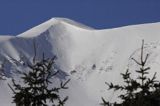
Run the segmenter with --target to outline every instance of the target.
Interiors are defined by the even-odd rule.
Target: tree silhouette
[[[13,87],[9,84],[8,84],[11,89],[12,90],[14,95],[13,98],[13,102],[16,103],[16,106],[48,106],[48,104],[52,104],[52,106],[64,106],[64,105],[68,98],[68,96],[63,99],[61,99],[59,94],[60,90],[64,89],[68,89],[68,87],[66,87],[67,83],[71,80],[67,80],[65,83],[61,82],[59,87],[57,87],[51,88],[50,85],[53,84],[51,80],[59,71],[53,72],[54,68],[53,64],[55,63],[56,56],[52,58],[44,59],[44,58],[40,61],[36,62],[34,59],[34,64],[28,64],[29,70],[28,72],[21,72],[21,80],[25,83],[21,84],[20,84],[13,79],[12,81],[13,83]]]
[[[152,78],[148,78],[147,75],[148,74],[149,74],[150,67],[146,66],[147,61],[149,56],[149,54],[146,55],[144,59],[144,41],[143,39],[142,43],[140,59],[140,61],[137,60],[133,58],[131,59],[139,66],[139,70],[135,70],[138,75],[139,76],[135,79],[131,78],[131,74],[127,68],[127,70],[124,74],[122,73],[121,75],[123,79],[125,84],[123,85],[115,85],[112,83],[105,83],[108,85],[109,89],[114,89],[115,91],[120,90],[125,91],[125,93],[120,95],[119,96],[119,97],[122,101],[122,103],[113,103],[107,102],[102,96],[102,101],[101,105],[106,106],[160,106],[160,82],[156,80],[156,74],[155,72]]]

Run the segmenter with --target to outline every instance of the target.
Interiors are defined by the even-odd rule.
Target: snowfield
[[[157,72],[157,77],[160,81],[160,23],[155,23],[136,25],[127,26],[118,28],[98,30],[65,18],[53,18],[48,21],[41,24],[23,33],[16,36],[0,36],[0,56],[1,64],[5,62],[4,67],[6,71],[5,72],[8,78],[5,80],[0,81],[0,106],[16,106],[12,103],[12,92],[7,84],[12,82],[11,81],[10,77],[18,78],[14,72],[17,64],[20,68],[26,59],[30,59],[26,61],[31,61],[34,55],[34,50],[33,45],[35,41],[37,52],[37,59],[43,58],[42,57],[43,52],[46,57],[51,57],[55,55],[57,56],[56,65],[57,68],[61,69],[63,73],[58,74],[58,79],[63,80],[68,78],[72,79],[71,80],[68,85],[69,89],[62,92],[61,96],[69,96],[69,100],[67,101],[65,106],[99,106],[102,97],[109,101],[118,101],[117,96],[120,92],[107,91],[108,87],[104,82],[123,83],[121,78],[120,73],[125,72],[128,67],[133,72],[132,77],[135,77],[134,70],[137,68],[135,63],[130,59],[133,57],[139,59],[140,48],[143,38],[145,42],[145,53],[149,53],[148,65],[151,66],[150,75],[152,76],[154,72]]]

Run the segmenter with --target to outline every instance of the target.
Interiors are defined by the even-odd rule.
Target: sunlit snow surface
[[[68,85],[69,89],[64,91],[61,96],[69,96],[69,100],[66,102],[66,106],[98,106],[101,101],[102,96],[109,101],[117,101],[117,94],[121,93],[119,92],[108,91],[108,89],[104,82],[122,83],[122,79],[119,73],[125,72],[128,67],[133,73],[132,77],[135,77],[134,71],[137,67],[131,59],[132,56],[137,59],[140,52],[141,42],[143,38],[145,41],[145,52],[150,54],[148,62],[148,65],[151,66],[151,77],[156,70],[157,72],[157,78],[160,79],[160,27],[160,23],[156,23],[136,25],[110,29],[97,30],[68,19],[62,18],[53,18],[48,21],[37,26],[23,33],[16,36],[0,36],[0,53],[1,63],[5,62],[6,75],[9,77],[13,77],[18,79],[18,75],[14,74],[17,64],[20,68],[23,67],[22,63],[17,61],[26,60],[31,61],[34,54],[33,42],[37,43],[36,44],[37,50],[37,58],[42,58],[43,52],[47,58],[56,55],[58,59],[56,61],[56,67],[62,70],[63,73],[58,76],[59,79],[62,80],[66,78],[70,78],[71,80]],[[11,82],[9,78],[4,81],[0,81],[0,106],[16,106],[10,102],[12,102],[12,93],[7,84]]]

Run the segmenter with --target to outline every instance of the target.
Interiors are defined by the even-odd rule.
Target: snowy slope
[[[44,53],[46,57],[51,57],[55,54],[58,58],[56,62],[56,66],[60,69],[66,73],[62,76],[58,78],[64,79],[66,74],[68,78],[71,78],[71,82],[68,84],[69,88],[62,94],[70,96],[68,102],[67,100],[66,106],[98,106],[101,101],[101,96],[105,97],[108,101],[115,101],[117,93],[111,91],[107,91],[107,87],[105,84],[106,80],[108,82],[122,83],[121,77],[118,73],[124,72],[128,67],[132,70],[129,71],[134,71],[135,67],[134,62],[130,60],[131,56],[137,58],[141,44],[142,39],[146,40],[145,41],[145,51],[150,53],[149,61],[148,64],[153,67],[151,72],[151,76],[155,70],[156,71],[159,72],[160,67],[159,63],[160,57],[160,23],[156,23],[136,25],[110,29],[97,30],[68,19],[62,18],[53,18],[48,21],[41,24],[25,32],[14,37],[12,36],[0,36],[0,59],[6,62],[5,68],[7,69],[6,73],[8,77],[17,77],[13,74],[15,67],[16,60],[20,61],[21,57],[25,58],[29,58],[31,60],[34,55],[33,42],[37,43],[36,44],[37,50],[37,58],[41,58],[43,53]],[[12,94],[10,90],[7,85],[10,81],[9,79],[5,81],[0,81],[0,100],[1,106],[14,106],[14,104],[11,104],[12,98]]]

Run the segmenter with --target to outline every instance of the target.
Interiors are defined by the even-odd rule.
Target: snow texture
[[[0,56],[1,64],[5,62],[5,73],[8,78],[4,81],[0,81],[0,100],[1,106],[16,106],[12,103],[12,92],[9,88],[7,84],[11,82],[10,76],[18,79],[18,75],[14,73],[17,68],[15,67],[23,67],[23,60],[29,59],[26,61],[31,61],[34,54],[33,42],[35,42],[37,50],[37,59],[41,59],[44,52],[45,57],[51,57],[57,55],[56,66],[62,73],[57,77],[61,80],[68,78],[72,80],[68,83],[69,89],[64,91],[61,95],[68,95],[70,99],[66,102],[66,106],[98,106],[101,102],[101,97],[105,98],[109,101],[113,101],[118,100],[116,96],[120,92],[107,91],[108,88],[104,82],[123,83],[121,78],[120,73],[125,72],[128,67],[134,73],[136,66],[131,59],[132,56],[137,59],[140,52],[141,42],[143,38],[145,41],[145,53],[149,53],[150,55],[148,63],[151,68],[151,76],[156,70],[159,77],[160,73],[160,60],[160,29],[160,23],[155,23],[136,25],[127,26],[118,28],[98,30],[65,18],[53,18],[48,21],[41,24],[23,33],[16,36],[0,36]],[[135,76],[133,73],[133,78]]]

